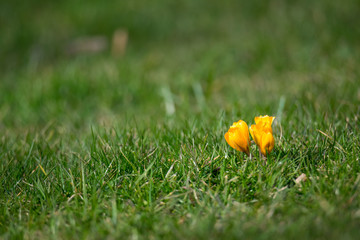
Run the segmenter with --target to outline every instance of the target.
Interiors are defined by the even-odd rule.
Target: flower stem
[[[267,163],[267,157],[266,156],[262,154],[261,150],[259,148],[259,154],[260,158],[264,160],[265,166]]]

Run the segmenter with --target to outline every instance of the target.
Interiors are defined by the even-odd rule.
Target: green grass
[[[104,239],[337,239],[357,239],[360,226],[360,124],[360,68],[359,30],[357,23],[360,6],[355,0],[342,3],[335,1],[230,1],[226,4],[215,1],[155,1],[151,4],[143,0],[102,3],[95,1],[77,2],[63,1],[56,6],[44,1],[38,0],[29,4],[8,1],[0,4],[0,76],[0,238],[8,239]],[[252,160],[228,146],[224,138],[225,133],[233,122],[243,118],[250,126],[257,115],[277,116],[273,126],[276,145],[266,162],[259,156],[255,144],[251,145]],[[73,39],[82,36],[102,35],[109,39],[116,28],[125,28],[130,33],[126,56],[114,59],[108,50],[100,54],[70,57],[64,51],[64,46]],[[308,179],[299,185],[294,182],[303,172]]]

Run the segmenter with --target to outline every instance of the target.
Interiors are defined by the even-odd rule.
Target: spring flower
[[[229,128],[228,132],[224,136],[228,144],[233,148],[237,150],[246,153],[248,156],[250,152],[249,153],[250,140],[248,126],[243,120],[239,120],[238,122],[234,122],[232,126]]]
[[[249,129],[252,137],[255,142],[259,147],[262,154],[265,156],[270,153],[273,149],[275,144],[275,142],[271,125],[275,118],[276,117],[271,117],[266,115],[266,116],[255,117],[255,125],[251,125]]]

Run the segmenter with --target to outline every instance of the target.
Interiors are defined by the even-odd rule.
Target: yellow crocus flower
[[[266,115],[266,116],[255,117],[255,125],[251,125],[249,129],[252,137],[255,142],[259,147],[262,154],[265,156],[270,153],[273,149],[275,144],[275,140],[274,139],[271,125],[275,118],[276,117],[271,117]]]
[[[242,120],[237,121],[239,122],[234,122],[232,126],[229,128],[228,132],[224,136],[228,144],[233,148],[237,150],[245,153],[249,156],[250,150],[249,152],[250,140],[248,125]]]

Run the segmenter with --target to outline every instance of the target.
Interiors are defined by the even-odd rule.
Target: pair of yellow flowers
[[[242,120],[237,121],[239,122],[234,122],[233,124],[225,135],[225,138],[228,144],[233,148],[237,150],[246,153],[248,156],[250,153],[249,146],[250,148],[250,143],[249,130],[253,139],[256,144],[260,149],[261,153],[265,156],[271,152],[274,148],[275,142],[271,125],[275,118],[267,115],[265,116],[255,117],[255,125],[253,125],[249,128],[247,124]]]

